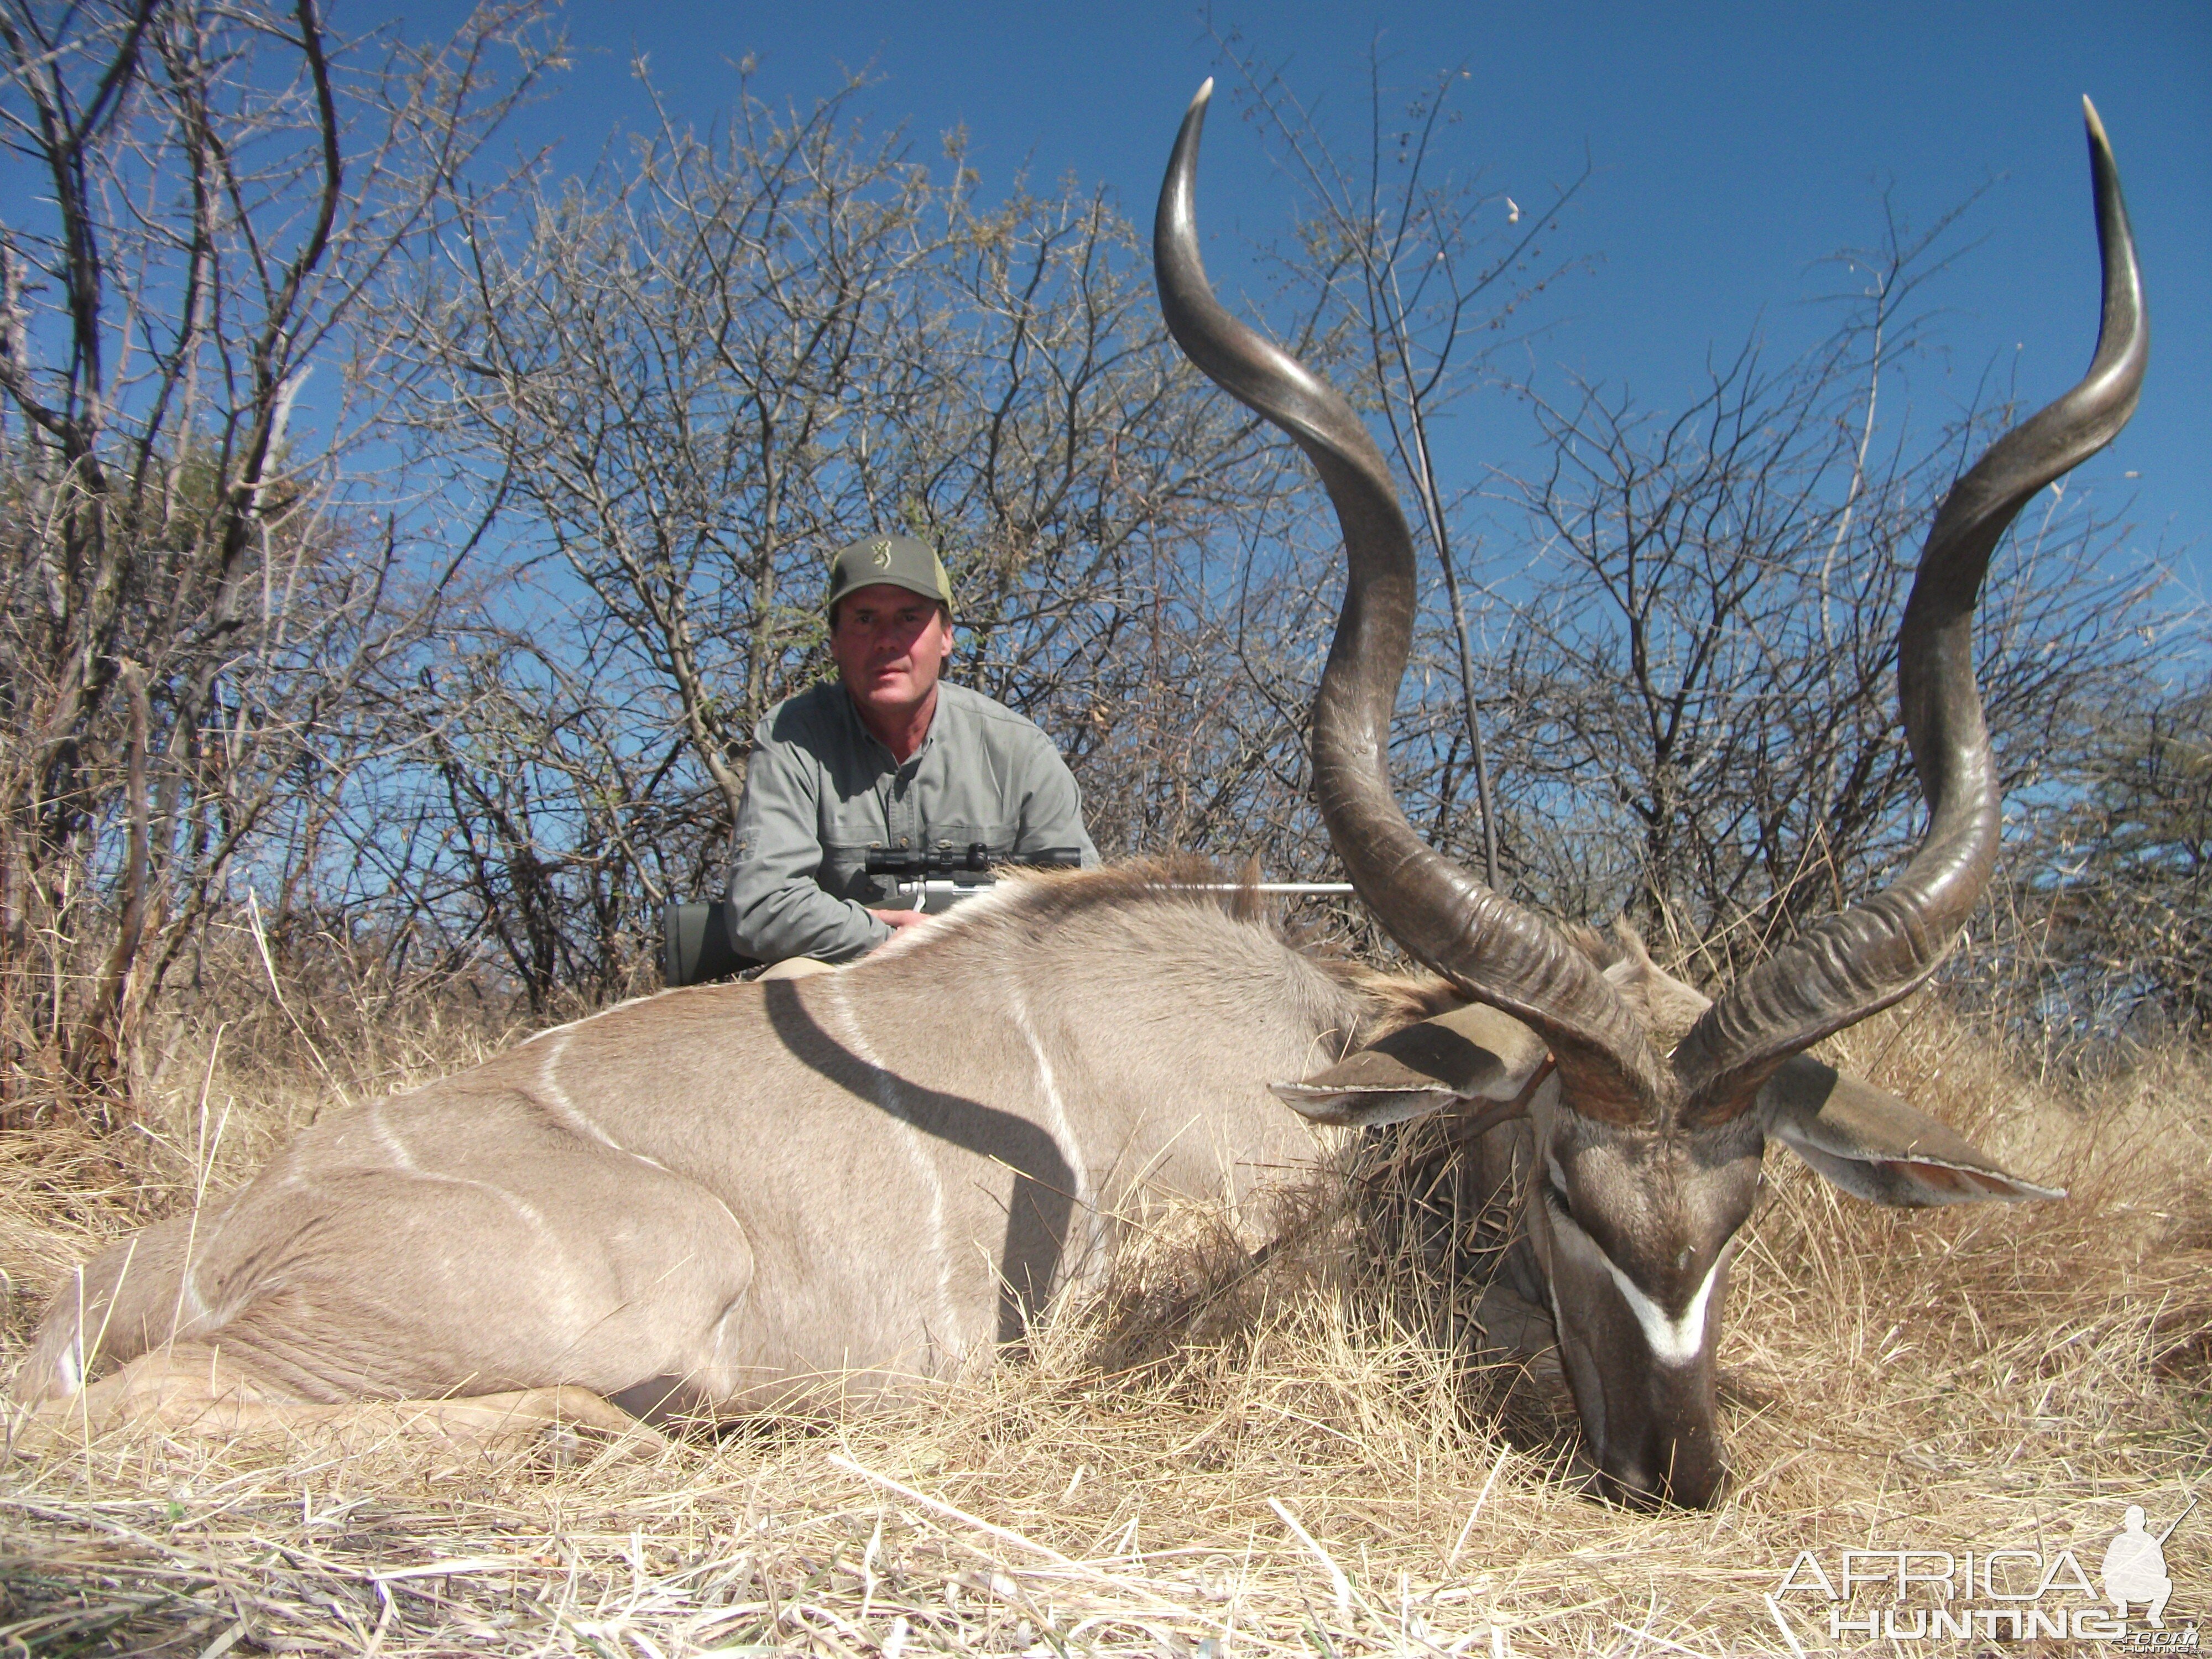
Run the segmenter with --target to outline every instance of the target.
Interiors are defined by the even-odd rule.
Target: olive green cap
[[[833,610],[838,600],[853,591],[878,584],[896,586],[943,604],[950,617],[952,611],[952,596],[948,574],[938,554],[926,543],[908,536],[877,533],[840,549],[831,558],[825,609]]]

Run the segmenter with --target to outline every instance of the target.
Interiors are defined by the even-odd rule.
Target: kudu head
[[[1904,1205],[2059,1195],[2010,1176],[1939,1122],[1806,1056],[1812,1044],[1899,1000],[1929,977],[1958,938],[1989,878],[2000,835],[1997,782],[1971,659],[1973,614],[1993,547],[2032,495],[2109,442],[2133,412],[2148,349],[2139,275],[2115,166],[2094,108],[2087,118],[2104,286],[2101,330],[2089,372],[2075,389],[1997,441],[1948,494],[1929,537],[1899,635],[1901,716],[1930,815],[1923,843],[1889,888],[1795,939],[1711,1003],[1638,960],[1608,971],[1563,932],[1483,884],[1424,843],[1395,801],[1385,763],[1395,692],[1408,657],[1417,599],[1414,550],[1383,456],[1342,396],[1221,307],[1202,270],[1195,226],[1194,175],[1210,81],[1190,105],[1167,170],[1156,217],[1155,270],[1164,312],[1176,341],[1206,374],[1293,438],[1319,471],[1339,517],[1350,568],[1345,602],[1312,712],[1315,795],[1358,895],[1402,947],[1457,985],[1473,1004],[1279,1093],[1325,1122],[1383,1123],[1455,1105],[1476,1115],[1462,1133],[1525,1112],[1535,1145],[1525,1226],[1549,1281],[1558,1346],[1605,1486],[1628,1500],[1711,1504],[1724,1482],[1712,1362],[1729,1265],[1757,1194],[1765,1140],[1779,1137],[1830,1180],[1862,1197]]]

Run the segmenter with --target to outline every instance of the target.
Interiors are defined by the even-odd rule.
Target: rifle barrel
[[[1350,883],[1307,882],[1263,883],[1254,884],[1227,883],[1212,884],[1161,884],[1168,890],[1235,892],[1247,890],[1277,895],[1349,896],[1355,890]]]
[[[2161,1547],[2182,1522],[2197,1506],[2198,1500],[2197,1497],[2192,1496],[2190,1502],[2180,1513],[2158,1537],[2157,1541]]]

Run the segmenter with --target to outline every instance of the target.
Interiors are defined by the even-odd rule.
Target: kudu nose
[[[1682,1442],[1655,1439],[1623,1455],[1606,1456],[1601,1468],[1603,1489],[1610,1498],[1628,1507],[1648,1510],[1668,1504],[1685,1508],[1710,1509],[1723,1497],[1730,1474],[1727,1464],[1718,1456]]]

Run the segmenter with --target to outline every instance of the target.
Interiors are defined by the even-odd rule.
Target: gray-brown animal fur
[[[1291,950],[1249,902],[1167,890],[1164,881],[1218,878],[1191,863],[1011,881],[847,969],[805,980],[672,991],[539,1036],[482,1066],[410,1093],[334,1113],[308,1129],[235,1197],[117,1245],[64,1286],[15,1387],[28,1401],[70,1395],[87,1376],[169,1340],[218,1352],[223,1367],[295,1399],[433,1398],[578,1383],[642,1412],[677,1405],[729,1412],[782,1405],[821,1387],[848,1395],[956,1373],[1020,1334],[1026,1310],[1103,1264],[1136,1189],[1239,1200],[1314,1159],[1315,1137],[1266,1088],[1452,1000],[1433,980],[1398,981]]]

